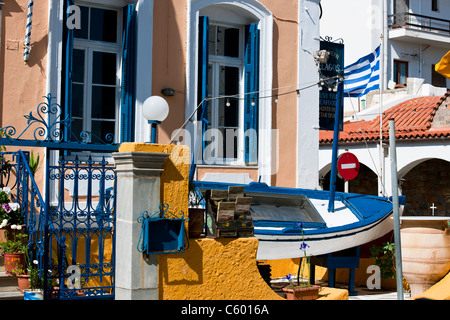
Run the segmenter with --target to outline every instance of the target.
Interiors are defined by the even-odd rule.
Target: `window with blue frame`
[[[199,22],[199,38],[198,99],[199,103],[205,99],[200,109],[197,119],[202,121],[203,136],[202,142],[204,164],[257,165],[258,98],[259,31],[257,24],[245,25],[236,25],[222,22],[210,21],[208,17],[202,16]]]
[[[64,104],[65,114],[71,117],[72,121],[69,127],[65,128],[65,138],[71,141],[81,141],[81,134],[85,131],[92,133],[91,139],[92,143],[106,142],[113,134],[115,143],[127,141],[132,141],[134,129],[133,79],[134,17],[134,5],[129,5],[123,8],[109,8],[84,5],[79,5],[81,29],[65,29],[65,44],[64,93],[65,97]],[[72,5],[71,0],[67,0],[67,6]]]

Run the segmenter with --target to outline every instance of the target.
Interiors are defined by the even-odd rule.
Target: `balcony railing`
[[[404,28],[409,28],[424,31],[433,32],[441,34],[450,35],[450,20],[441,19],[428,16],[421,15],[408,13],[399,13],[397,14],[389,15],[388,20],[388,25],[390,29],[403,27]]]

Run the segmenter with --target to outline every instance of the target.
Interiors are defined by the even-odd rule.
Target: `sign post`
[[[334,203],[336,184],[336,177],[339,131],[343,131],[343,83],[340,78],[343,74],[344,66],[344,44],[342,43],[327,41],[320,41],[320,50],[326,50],[328,53],[328,61],[319,63],[320,78],[321,76],[320,84],[319,109],[320,113],[319,118],[319,130],[333,130],[332,163],[330,181],[330,192],[328,208],[328,212],[334,212]]]
[[[337,156],[338,151],[339,131],[339,127],[340,107],[336,107],[333,141],[332,154],[332,163],[330,179],[330,191],[328,207],[328,212],[334,212],[334,203],[336,186],[336,182]],[[337,86],[342,87],[338,91],[338,96],[342,94],[342,90],[343,84],[341,83]],[[339,100],[337,100],[337,104],[339,104]]]

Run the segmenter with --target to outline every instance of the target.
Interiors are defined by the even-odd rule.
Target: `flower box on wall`
[[[169,206],[166,204],[160,204],[160,210],[152,215],[149,215],[147,211],[144,211],[137,221],[142,224],[142,228],[138,245],[138,250],[143,253],[148,254],[156,254],[183,253],[185,250],[185,238],[186,234],[185,229],[185,222],[184,213],[181,211],[176,215],[168,211]]]

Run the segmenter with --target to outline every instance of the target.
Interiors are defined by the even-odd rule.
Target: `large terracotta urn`
[[[448,223],[450,217],[434,216],[404,216],[400,218],[401,220],[401,230],[400,228],[401,237],[402,272],[411,289],[411,297],[417,296],[425,291],[444,277],[450,270],[450,233]]]

